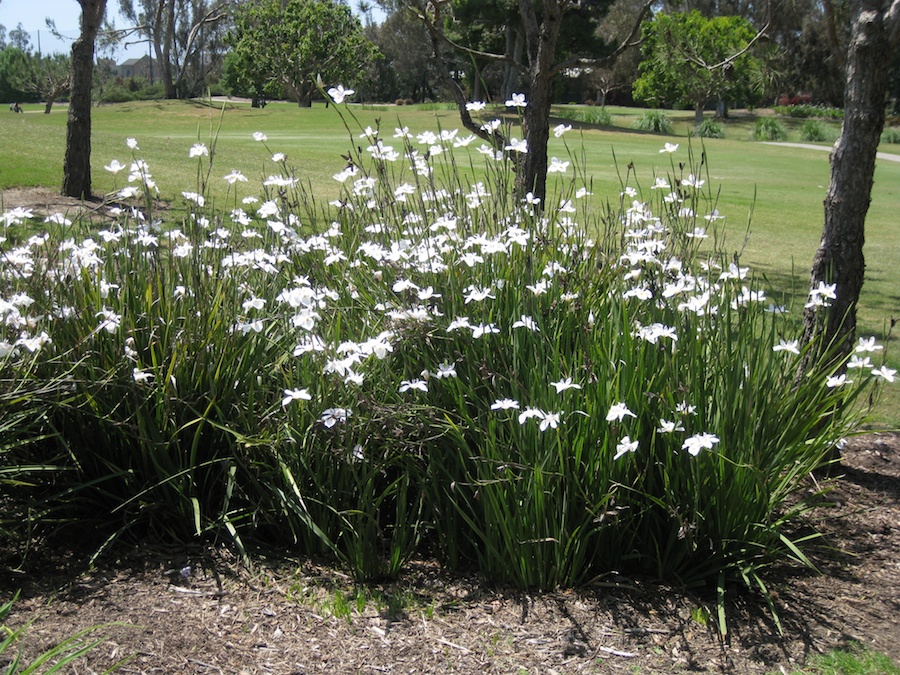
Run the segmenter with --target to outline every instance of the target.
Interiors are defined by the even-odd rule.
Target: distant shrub
[[[607,126],[611,126],[613,122],[611,113],[604,107],[594,107],[584,108],[580,107],[578,108],[565,108],[559,111],[558,116],[562,118],[584,123]]]
[[[417,105],[419,110],[428,111],[455,110],[456,108],[455,103],[435,102],[424,102]],[[412,99],[405,99],[407,105],[413,104]]]
[[[797,118],[816,118],[839,119],[843,119],[843,109],[820,105],[806,104],[775,106],[774,110],[777,114]]]
[[[648,111],[633,123],[633,128],[654,133],[671,135],[673,132],[673,127],[670,120],[663,111],[653,110]]]
[[[900,144],[900,128],[896,127],[891,127],[889,128],[885,128],[881,135],[881,143]]]
[[[757,118],[753,135],[754,140],[761,141],[783,141],[788,137],[784,126],[779,120],[769,117]]]
[[[133,101],[138,99],[138,95],[121,85],[115,84],[111,84],[104,88],[102,92],[98,94],[97,99],[103,103],[120,103]]]
[[[832,140],[833,134],[827,125],[820,121],[811,119],[805,121],[800,130],[800,137],[803,142],[827,142]]]
[[[725,137],[725,131],[724,124],[712,119],[704,119],[701,123],[696,126],[695,131],[697,136],[703,138],[714,138],[719,139]]]

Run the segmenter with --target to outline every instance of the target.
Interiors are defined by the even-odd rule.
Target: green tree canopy
[[[365,37],[360,23],[349,7],[332,0],[251,0],[237,9],[234,28],[227,38],[235,53],[229,65],[241,71],[232,75],[233,80],[253,83],[254,90],[263,92],[274,83],[301,106],[310,106],[317,76],[327,83],[353,84],[367,62],[379,56],[377,50]]]
[[[36,54],[25,54],[23,59],[16,59],[11,63],[9,73],[13,86],[21,91],[28,92],[34,99],[45,102],[45,113],[50,114],[53,103],[69,93],[71,60],[68,55],[60,54],[54,54],[42,57]]]
[[[633,86],[633,97],[654,106],[676,106],[693,105],[698,122],[707,103],[713,100],[724,100],[749,97],[761,81],[762,62],[748,50],[755,38],[755,32],[749,20],[736,16],[705,17],[697,10],[687,13],[659,14],[643,25],[641,74]]]
[[[0,102],[24,102],[34,100],[34,94],[28,92],[23,88],[17,74],[28,70],[30,66],[30,56],[15,46],[7,46],[0,51]]]

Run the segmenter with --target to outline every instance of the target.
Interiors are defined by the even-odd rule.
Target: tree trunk
[[[54,100],[51,97],[45,104],[44,114],[50,114],[51,112]]]
[[[167,10],[165,40],[163,48],[163,56],[161,67],[166,99],[175,99],[179,96],[175,84],[175,78],[173,74],[171,52],[175,37],[175,0],[168,0],[167,5]]]
[[[95,39],[104,16],[107,0],[79,0],[82,10],[80,37],[73,43],[71,70],[71,91],[68,112],[66,147],[63,170],[64,174],[62,190],[63,195],[84,199],[91,198],[91,96]]]
[[[523,169],[517,177],[517,188],[521,199],[528,191],[543,201],[546,195],[547,152],[549,133],[549,118],[552,81],[555,75],[555,54],[562,16],[559,0],[544,0],[542,21],[538,23],[534,8],[530,0],[519,0],[519,5],[524,24],[529,61],[530,88],[524,119],[527,148]]]
[[[856,308],[864,276],[865,264],[863,252],[865,220],[870,201],[877,148],[884,125],[886,92],[891,51],[896,46],[900,0],[861,0],[855,9],[848,55],[843,129],[831,155],[831,179],[824,203],[824,224],[821,242],[814,258],[811,274],[811,288],[818,288],[820,283],[835,284],[835,298],[827,309],[819,304],[805,309],[803,343],[819,340],[802,365],[804,369],[828,349],[836,348],[835,359],[844,359],[854,347],[856,324]]]
[[[695,104],[694,113],[694,117],[695,125],[699,125],[703,121],[705,105],[705,101],[696,101]]]

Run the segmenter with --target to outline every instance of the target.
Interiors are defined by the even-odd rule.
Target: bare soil
[[[13,627],[32,621],[23,649],[32,656],[79,629],[110,622],[95,633],[101,644],[65,672],[99,673],[128,656],[118,673],[174,673],[297,674],[309,672],[366,673],[597,673],[604,672],[677,673],[681,672],[780,673],[802,666],[812,655],[855,642],[900,659],[900,434],[872,433],[851,441],[827,503],[813,511],[810,523],[826,536],[812,557],[820,573],[798,568],[774,569],[767,579],[784,631],[780,637],[762,595],[733,588],[728,599],[728,637],[722,641],[706,612],[715,612],[713,597],[622,575],[582,589],[542,593],[526,593],[491,587],[478,578],[449,574],[432,560],[415,561],[398,581],[362,588],[341,572],[308,560],[258,560],[250,571],[223,550],[134,549],[90,569],[83,552],[43,552],[40,569],[0,576],[0,598],[22,589],[11,618]]]

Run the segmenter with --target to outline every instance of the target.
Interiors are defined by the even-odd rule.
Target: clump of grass
[[[633,123],[633,128],[640,130],[659,134],[670,135],[673,133],[673,126],[671,121],[663,111],[659,110],[648,110]]]
[[[197,186],[183,192],[184,219],[156,210],[149,170],[132,142],[132,175],[116,196],[129,205],[112,226],[52,217],[27,241],[3,242],[0,382],[22,419],[5,430],[18,466],[61,466],[51,477],[58,503],[76,513],[112,514],[96,526],[175,540],[227,537],[240,549],[247,539],[293,546],[299,553],[331,553],[363,581],[396,575],[423,543],[452,568],[478,567],[490,579],[530,589],[569,585],[621,566],[683,581],[758,585],[765,566],[785,558],[808,562],[785,531],[807,506],[795,493],[857,422],[851,404],[889,373],[868,364],[849,382],[837,376],[827,354],[798,380],[796,370],[804,348],[791,338],[795,326],[770,304],[748,270],[718,244],[719,215],[703,156],[666,142],[670,171],[642,195],[630,166],[619,197],[599,211],[587,208],[587,187],[561,162],[543,202],[515,194],[513,158],[493,152],[454,157],[457,134],[450,129],[428,134],[392,140],[348,124],[351,162],[335,178],[342,186],[339,200],[323,205],[259,133],[257,137],[276,165],[261,186],[233,170],[227,197],[214,207],[204,196],[214,161],[201,143],[194,146]],[[829,289],[812,289],[809,302],[826,312]],[[460,170],[477,159],[483,163],[475,177]],[[29,214],[7,212],[6,223],[29,220]]]
[[[888,656],[863,647],[857,644],[853,644],[847,648],[833,650],[825,654],[813,657],[805,668],[796,671],[792,671],[792,675],[900,675],[900,668]]]
[[[711,119],[704,119],[701,123],[697,125],[695,131],[697,136],[704,138],[709,138],[720,139],[725,137],[725,127],[721,122]]]
[[[823,105],[805,104],[795,104],[797,105],[779,106],[775,106],[773,109],[777,114],[797,118],[812,118],[843,119],[844,113],[842,108],[831,107]]]
[[[881,143],[900,144],[900,127],[888,127],[883,130],[881,137]]]
[[[833,135],[830,129],[824,123],[819,120],[806,120],[800,130],[800,137],[803,142],[827,142],[833,140]]]
[[[753,136],[755,141],[784,141],[787,137],[787,133],[784,126],[778,119],[771,117],[761,117],[756,120]]]
[[[558,112],[558,116],[562,118],[584,123],[603,126],[612,126],[613,121],[612,115],[606,107],[588,107],[586,108],[563,108]]]

